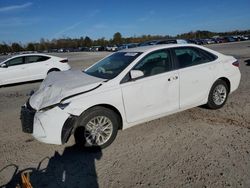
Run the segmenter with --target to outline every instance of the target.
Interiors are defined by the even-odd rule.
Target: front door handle
[[[171,76],[173,77],[168,78],[168,81],[176,80],[180,77],[176,76]]]

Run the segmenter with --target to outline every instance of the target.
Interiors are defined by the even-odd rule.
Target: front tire
[[[96,147],[105,148],[111,144],[114,140],[116,137],[118,131],[119,123],[119,119],[116,113],[108,108],[98,106],[90,109],[85,112],[81,115],[79,119],[78,126],[75,131],[74,133],[75,139],[76,144],[79,145],[90,148],[92,147]]]
[[[208,99],[208,103],[206,104],[208,108],[213,109],[218,109],[224,106],[227,100],[229,92],[229,88],[226,82],[220,79],[219,78],[213,85],[210,91]]]

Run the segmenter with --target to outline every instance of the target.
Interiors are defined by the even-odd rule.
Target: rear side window
[[[200,49],[187,47],[182,47],[184,48],[176,48],[173,50],[175,54],[179,64],[179,68],[183,68],[197,65],[205,63],[210,62],[216,59],[216,57],[211,54]]]
[[[50,59],[50,57],[44,56],[29,56],[25,57],[25,63],[29,63],[40,62],[45,61],[49,59]]]

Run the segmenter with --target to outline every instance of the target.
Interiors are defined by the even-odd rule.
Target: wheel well
[[[229,80],[230,79],[224,78],[226,77],[222,77],[218,79],[225,81],[228,87],[229,91],[230,94],[231,88],[231,84]]]
[[[118,129],[122,129],[123,128],[123,124],[122,117],[118,109],[111,105],[107,104],[100,104],[93,106],[86,110],[86,111],[94,107],[100,106],[103,107],[107,108],[111,110],[116,113],[119,119],[119,125]]]
[[[49,70],[47,74],[53,71],[59,71],[61,70],[57,68],[53,68]]]

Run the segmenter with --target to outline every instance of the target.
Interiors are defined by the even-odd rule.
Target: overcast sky
[[[186,32],[198,30],[223,31],[250,29],[250,0],[240,0],[236,1],[230,0],[211,0],[207,1],[203,0],[177,0],[173,1],[159,0],[126,0],[122,1],[116,0],[70,0],[38,0],[34,1],[12,0],[0,0],[0,42],[20,42],[24,43],[38,41],[42,38],[49,39],[64,37],[73,37],[88,36],[94,39],[104,37],[108,39],[112,37],[114,33],[119,31],[124,36],[137,36],[145,34],[174,35]]]

